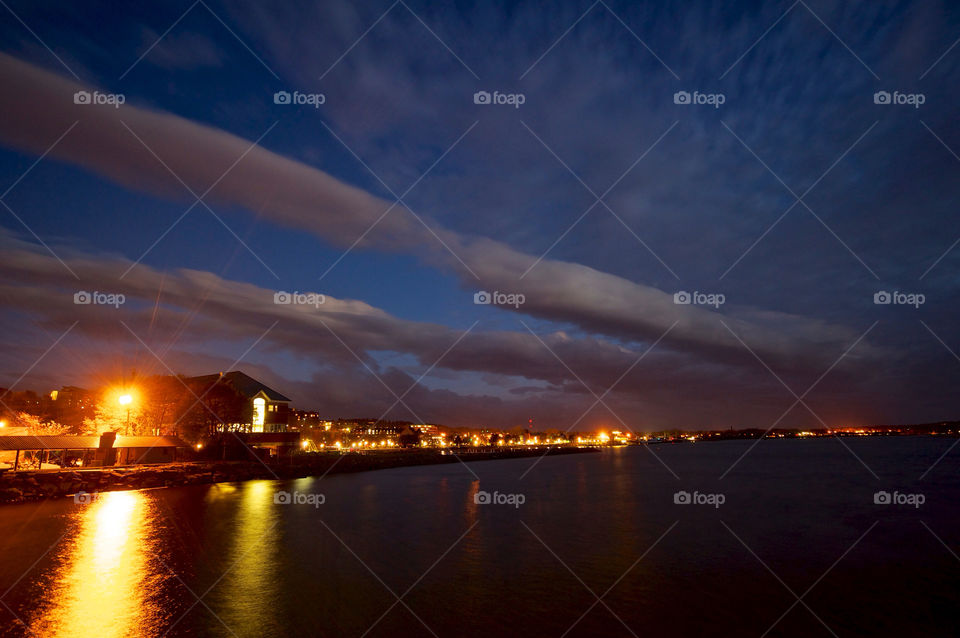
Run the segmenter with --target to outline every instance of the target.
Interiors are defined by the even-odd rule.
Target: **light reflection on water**
[[[547,458],[526,476],[529,461],[496,461],[472,466],[482,480],[457,465],[410,468],[291,481],[264,481],[106,494],[88,507],[63,501],[12,506],[0,513],[0,592],[13,588],[2,600],[40,636],[262,636],[361,635],[377,622],[369,636],[428,635],[412,613],[418,614],[438,636],[561,635],[596,601],[584,585],[600,594],[615,584],[603,600],[631,627],[651,635],[760,635],[792,601],[726,526],[732,529],[790,585],[812,583],[879,518],[876,528],[842,559],[811,595],[810,606],[840,635],[954,635],[955,610],[960,604],[960,581],[948,550],[920,524],[920,519],[953,546],[960,532],[954,501],[960,490],[960,457],[945,454],[953,439],[915,439],[851,442],[889,485],[922,492],[929,498],[922,511],[877,507],[871,498],[878,485],[837,441],[766,442],[722,485],[716,478],[748,448],[749,442],[662,447],[655,453],[684,480],[678,482],[648,450],[619,449],[591,455]],[[569,635],[623,635],[622,624],[598,602]],[[676,506],[672,495],[681,489],[722,490],[729,499],[721,510]],[[813,636],[823,629],[809,614],[790,613],[777,628],[781,635]],[[476,503],[478,491],[525,494],[526,504],[518,508]],[[326,495],[321,506],[274,503],[275,490]],[[3,627],[9,617],[0,607],[0,635],[24,635],[20,627]],[[917,486],[912,481],[941,457],[936,473]],[[44,559],[45,551],[66,531],[63,541]],[[392,598],[413,586],[400,605]]]
[[[282,507],[274,503],[275,484],[269,481],[252,481],[238,486],[239,494],[232,494],[229,501],[238,501],[234,516],[228,522],[223,539],[228,548],[229,561],[224,568],[230,570],[214,586],[207,598],[226,627],[239,636],[252,635],[275,615],[277,602],[280,598],[279,588],[282,583],[282,575],[277,572],[277,554],[280,546],[278,524]]]
[[[113,492],[102,494],[91,504],[78,507],[79,528],[71,540],[66,540],[58,570],[52,577],[48,606],[30,624],[33,632],[42,636],[98,636],[104,638],[146,635],[160,615],[149,599],[152,585],[164,575],[157,572],[158,560],[150,555],[153,549],[150,529],[153,522],[152,512],[142,492]]]

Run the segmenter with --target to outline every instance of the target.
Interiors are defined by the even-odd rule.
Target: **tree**
[[[24,412],[15,412],[12,418],[12,422],[9,425],[15,428],[26,428],[27,434],[39,436],[48,435],[57,435],[66,433],[67,428],[55,422],[49,421],[45,421],[38,416]]]
[[[252,422],[252,402],[227,384],[218,379],[212,383],[204,385],[190,384],[190,392],[185,388],[175,409],[177,434],[189,442],[194,443],[207,439],[219,431],[229,431],[244,428]]]
[[[187,397],[192,397],[182,377],[159,375],[145,379],[141,382],[142,418],[143,429],[158,433],[170,432],[177,433],[176,413],[177,407]]]
[[[120,403],[119,398],[121,393],[113,389],[104,389],[99,392],[93,412],[93,417],[84,419],[82,429],[85,434],[101,435],[105,432],[114,432],[133,435],[146,434],[146,432],[141,432],[143,419],[143,408],[142,401],[138,400],[125,405]]]

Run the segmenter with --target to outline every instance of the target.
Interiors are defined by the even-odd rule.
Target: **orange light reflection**
[[[45,636],[97,636],[101,638],[140,636],[149,631],[156,618],[156,611],[148,599],[156,575],[151,572],[152,565],[148,558],[150,543],[148,537],[149,516],[143,493],[131,492],[102,493],[91,504],[77,506],[82,509],[79,531],[62,558],[62,570],[55,576],[50,599],[54,602],[31,624],[33,632]]]

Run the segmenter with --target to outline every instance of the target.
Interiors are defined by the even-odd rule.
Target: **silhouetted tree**
[[[252,420],[252,402],[227,384],[218,380],[205,385],[190,383],[190,390],[184,389],[175,408],[176,416],[176,432],[189,443],[196,443],[211,437],[217,432],[239,430],[250,424]]]

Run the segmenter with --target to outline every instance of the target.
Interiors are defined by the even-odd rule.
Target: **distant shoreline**
[[[13,504],[68,497],[81,493],[94,494],[102,492],[268,479],[288,479],[416,466],[479,461],[514,459],[597,452],[596,447],[540,447],[456,452],[449,450],[401,450],[312,454],[287,461],[265,464],[258,461],[210,461],[82,469],[5,471],[0,474],[0,504]]]

